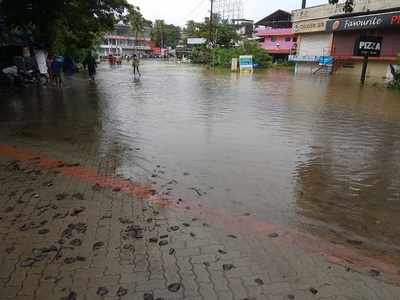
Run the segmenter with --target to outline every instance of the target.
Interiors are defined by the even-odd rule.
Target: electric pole
[[[162,19],[161,24],[161,42],[163,50],[165,48],[164,45],[164,22]]]
[[[214,0],[210,0],[211,6],[210,10],[210,14],[209,35],[209,39],[211,47],[213,47],[214,38],[213,31],[213,16],[214,4]]]

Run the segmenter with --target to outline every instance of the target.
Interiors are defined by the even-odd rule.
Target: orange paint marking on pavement
[[[309,253],[322,256],[332,263],[344,266],[368,270],[377,270],[383,273],[385,279],[394,284],[400,285],[400,267],[392,257],[381,255],[371,255],[365,251],[348,247],[345,245],[335,244],[314,235],[292,228],[282,226],[263,220],[257,220],[256,218],[244,217],[236,217],[227,214],[223,209],[219,209],[202,207],[202,216],[206,218],[210,223],[222,224],[226,231],[231,231],[231,233],[239,233],[245,236],[252,235],[266,239],[270,239],[269,234],[278,233],[278,237],[271,239],[274,243],[279,244],[291,245],[300,248]]]
[[[288,228],[263,220],[247,217],[236,217],[229,215],[222,209],[208,208],[192,202],[191,211],[195,213],[200,213],[207,221],[224,226],[225,230],[230,230],[240,233],[244,235],[253,234],[267,238],[270,233],[279,233],[279,237],[273,239],[274,243],[298,246],[308,252],[326,257],[330,262],[346,266],[350,265],[354,267],[366,269],[375,269],[384,273],[385,279],[389,280],[393,283],[400,285],[400,277],[399,268],[393,260],[387,256],[372,256],[358,250],[343,245],[333,244],[327,241],[307,233],[292,228]],[[67,165],[63,162],[48,157],[44,155],[38,155],[29,150],[21,149],[8,145],[0,144],[0,155],[16,160],[32,163],[32,165],[44,169],[55,169],[64,175],[97,185],[103,188],[117,189],[134,197],[138,197],[171,209],[178,210],[185,210],[181,206],[167,199],[161,195],[156,195],[150,185],[142,185],[133,181],[111,176],[100,174],[95,170],[78,165]]]
[[[95,184],[102,188],[118,189],[120,191],[135,197],[150,199],[153,202],[163,203],[162,199],[156,195],[154,195],[154,190],[148,185],[141,185],[132,181],[120,178],[99,174],[96,170],[78,165],[74,164],[69,165],[61,161],[46,157],[45,155],[38,155],[29,150],[19,149],[8,145],[0,144],[0,155],[8,157],[20,161],[28,162],[42,169],[55,169],[62,174],[76,179]]]

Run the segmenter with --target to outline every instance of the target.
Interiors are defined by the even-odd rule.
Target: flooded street
[[[393,256],[400,254],[400,94],[376,86],[360,87],[357,82],[341,77],[324,77],[294,76],[289,70],[274,70],[259,72],[252,75],[240,75],[196,66],[157,62],[145,62],[141,80],[134,81],[128,67],[114,68],[104,65],[99,69],[96,84],[79,77],[67,78],[64,89],[26,89],[17,93],[2,92],[0,107],[1,140],[6,143],[15,139],[26,139],[33,143],[48,143],[49,148],[58,143],[72,143],[89,150],[98,160],[114,159],[116,173],[143,183],[150,183],[160,193],[166,193],[171,200],[180,198],[198,202],[210,209],[222,209],[228,216],[247,216],[256,220],[302,229],[341,243],[349,242]]]

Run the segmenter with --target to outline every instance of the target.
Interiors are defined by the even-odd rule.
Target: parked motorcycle
[[[24,70],[16,66],[12,66],[3,69],[1,73],[4,79],[11,85],[24,86],[28,84],[47,85],[49,81],[49,78],[47,74],[41,74],[38,70],[32,69],[28,70]]]
[[[47,74],[43,74],[41,73],[37,70],[33,69],[25,71],[20,69],[19,70],[19,74],[21,77],[24,83],[29,84],[29,83],[41,85],[47,85],[49,81],[49,78]]]

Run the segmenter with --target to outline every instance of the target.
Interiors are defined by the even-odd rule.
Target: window
[[[278,39],[274,36],[271,37],[271,42],[276,42],[277,40]]]
[[[289,37],[285,37],[285,42],[290,42],[291,40],[291,38]]]

